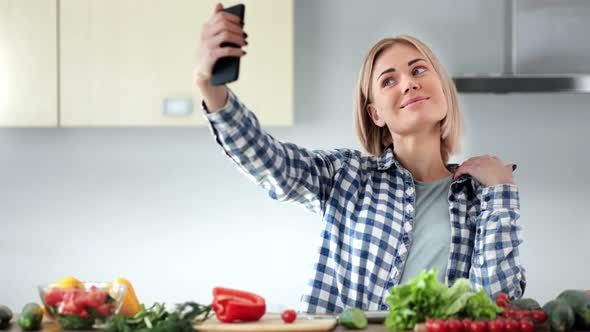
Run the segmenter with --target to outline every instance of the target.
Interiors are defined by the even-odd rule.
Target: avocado
[[[13,316],[12,312],[7,306],[1,305],[0,306],[0,329],[6,329],[10,324],[10,322]]]
[[[36,303],[27,303],[23,308],[18,322],[20,327],[25,331],[33,331],[40,330],[41,326],[41,322],[43,317],[42,309],[40,305]]]

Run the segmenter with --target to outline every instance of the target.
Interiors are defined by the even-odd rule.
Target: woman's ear
[[[369,104],[366,109],[369,115],[375,124],[376,125],[380,127],[384,127],[386,125],[385,124],[384,120],[380,117],[376,108],[371,104]]]

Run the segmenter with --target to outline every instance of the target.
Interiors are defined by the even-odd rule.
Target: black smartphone
[[[239,75],[240,59],[239,57],[225,57],[218,59],[213,68],[211,82],[213,86],[222,85],[237,80]],[[243,4],[239,4],[223,9],[224,11],[237,16],[240,18],[242,26],[244,25],[245,6]],[[233,47],[240,48],[240,46],[233,43],[223,42],[220,47]]]

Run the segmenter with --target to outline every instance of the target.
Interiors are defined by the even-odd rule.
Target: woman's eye
[[[394,79],[388,78],[384,80],[382,84],[384,88],[385,87],[389,85],[394,83]]]
[[[426,69],[422,67],[418,67],[416,68],[412,71],[413,75],[418,75],[426,71]]]

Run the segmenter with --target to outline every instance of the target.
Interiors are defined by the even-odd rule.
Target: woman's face
[[[396,136],[402,136],[435,129],[439,130],[439,123],[447,114],[447,104],[439,77],[428,60],[413,47],[402,43],[397,43],[382,52],[376,60],[371,80],[372,86],[371,90],[372,98],[368,110],[375,124],[381,127],[387,125],[395,140]]]

